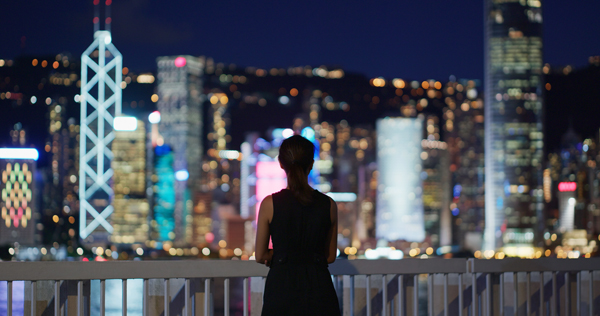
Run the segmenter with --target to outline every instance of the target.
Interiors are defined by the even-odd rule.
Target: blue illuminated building
[[[174,156],[170,146],[165,145],[156,147],[155,152],[156,162],[155,169],[156,175],[154,216],[155,224],[153,225],[154,231],[158,233],[157,241],[170,241],[175,228],[175,222],[174,213],[176,200],[175,197],[175,173],[173,168]]]

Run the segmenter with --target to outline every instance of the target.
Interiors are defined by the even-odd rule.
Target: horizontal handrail
[[[12,281],[23,280],[27,281],[52,280],[85,280],[108,279],[148,279],[193,278],[236,277],[267,276],[268,268],[253,261],[215,260],[187,260],[171,261],[166,260],[162,261],[119,261],[97,262],[0,262],[0,281]]]
[[[430,259],[414,259],[392,260],[349,260],[341,259],[330,265],[330,273],[334,275],[365,275],[388,274],[406,274],[404,275],[425,274],[466,273],[466,259],[461,259],[457,258],[453,259],[432,258]]]
[[[223,260],[190,260],[166,261],[125,261],[89,262],[0,262],[0,281],[10,281],[75,280],[110,279],[152,279],[169,278],[260,277],[266,277],[270,269],[253,261]],[[409,274],[444,273],[466,273],[466,259],[432,259],[378,260],[353,260],[339,259],[329,266],[330,273],[334,275]]]
[[[549,272],[553,271],[557,272],[586,271],[600,270],[600,258],[560,259],[556,258],[524,259],[512,258],[506,258],[501,260],[493,259],[489,260],[481,259],[469,259],[467,265],[467,273],[493,273],[516,272]]]
[[[89,262],[0,262],[0,281],[83,280],[112,279],[158,279],[181,278],[205,278],[266,277],[270,269],[253,261],[225,260],[188,260],[166,261],[125,261]],[[398,274],[409,275],[422,274],[477,273],[530,272],[539,271],[583,271],[600,270],[600,258],[574,259],[558,259],[554,258],[528,259],[507,258],[502,260],[466,259],[433,259],[377,260],[353,260],[339,259],[329,266],[330,274],[335,275],[355,275]]]

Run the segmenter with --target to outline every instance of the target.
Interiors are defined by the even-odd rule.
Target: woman
[[[257,229],[255,256],[257,262],[271,267],[265,285],[262,315],[340,315],[339,305],[327,265],[335,261],[337,249],[337,206],[331,198],[311,188],[308,183],[308,175],[313,166],[314,145],[308,140],[300,136],[296,135],[283,141],[279,150],[279,165],[286,171],[288,187],[265,198],[260,206]],[[270,237],[274,248],[268,249]]]

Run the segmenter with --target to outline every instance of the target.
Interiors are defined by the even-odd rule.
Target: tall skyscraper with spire
[[[94,42],[82,53],[81,80],[81,100],[80,143],[79,195],[80,203],[80,237],[84,244],[106,244],[110,235],[114,231],[109,219],[114,210],[111,202],[114,195],[113,190],[110,186],[113,174],[111,167],[111,162],[114,156],[112,152],[112,141],[115,137],[113,125],[114,118],[121,115],[122,95],[122,90],[120,85],[122,81],[122,56],[113,44],[110,29],[111,22],[110,11],[111,0],[105,0],[104,20],[100,20],[99,7],[103,4],[98,0],[93,0],[95,15],[93,19],[94,29]],[[100,29],[102,21],[105,29]]]
[[[503,247],[512,249],[520,255],[533,251],[536,236],[543,224],[542,167],[544,140],[542,119],[544,115],[542,93],[542,15],[541,0],[485,0],[485,6],[485,178],[485,228],[483,249],[496,250]]]

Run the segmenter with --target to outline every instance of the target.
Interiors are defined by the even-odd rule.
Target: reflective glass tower
[[[538,223],[543,223],[542,178],[543,139],[542,62],[542,21],[541,0],[485,0],[485,159],[485,218],[484,249],[515,248],[526,248],[533,249],[535,235],[539,230]]]
[[[203,146],[201,134],[202,130],[202,103],[204,99],[202,77],[204,69],[204,59],[190,56],[165,56],[157,58],[158,70],[158,99],[157,107],[161,115],[159,126],[159,132],[163,139],[158,145],[162,146],[166,145],[171,149],[172,158],[168,155],[161,156],[160,163],[160,170],[167,170],[173,168],[174,176],[173,186],[175,197],[174,204],[165,206],[155,209],[155,215],[165,216],[169,221],[157,218],[160,242],[170,241],[177,245],[190,244],[192,236],[192,222],[193,198],[198,191],[200,177]],[[162,174],[159,178],[166,180],[171,178]]]

